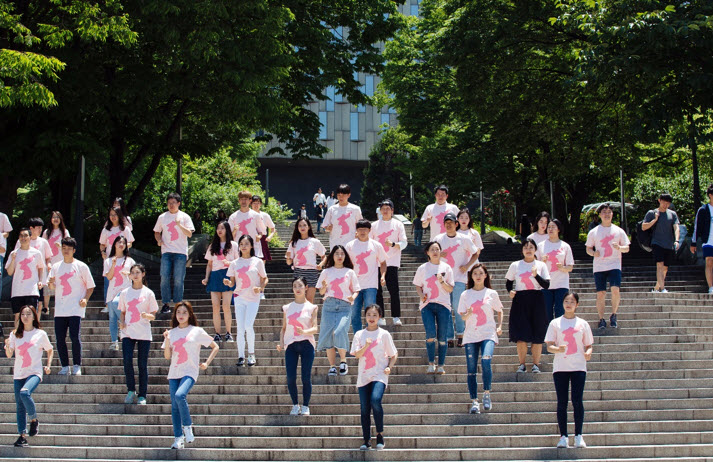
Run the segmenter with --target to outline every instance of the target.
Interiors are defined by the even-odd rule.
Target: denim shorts
[[[351,312],[352,306],[349,302],[333,297],[327,297],[323,303],[321,315],[320,328],[317,349],[321,351],[331,348],[335,348],[349,350],[349,340],[348,333],[351,321]]]
[[[594,273],[595,285],[597,292],[606,291],[607,287],[607,279],[609,282],[610,287],[616,286],[619,287],[621,286],[622,274],[621,270],[617,269],[607,270],[609,271],[596,272]]]
[[[713,257],[713,245],[710,245],[704,244],[702,247],[703,254],[704,258]]]

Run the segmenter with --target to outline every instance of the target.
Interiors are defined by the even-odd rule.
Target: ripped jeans
[[[451,311],[443,305],[436,303],[429,303],[421,309],[421,315],[426,333],[426,346],[429,364],[435,363],[436,345],[436,340],[438,344],[438,366],[444,366],[448,348],[447,341],[447,336],[448,324],[452,322],[451,315]]]
[[[467,382],[471,400],[477,399],[477,364],[480,353],[482,357],[481,361],[482,371],[483,387],[484,391],[491,391],[492,373],[491,362],[494,350],[495,342],[492,340],[485,340],[475,343],[468,343],[464,345],[467,365]]]

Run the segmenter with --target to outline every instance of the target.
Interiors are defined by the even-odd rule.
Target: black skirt
[[[541,290],[527,290],[523,291],[518,291],[512,301],[509,317],[509,338],[510,342],[544,343],[545,338],[548,326],[547,316],[543,294]]]

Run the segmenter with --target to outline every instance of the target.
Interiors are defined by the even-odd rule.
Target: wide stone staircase
[[[510,301],[505,292],[504,275],[509,263],[519,257],[519,246],[486,246],[481,259],[487,264],[505,306],[504,332],[493,359],[492,411],[470,416],[464,349],[450,348],[444,376],[426,376],[425,336],[411,279],[424,258],[420,249],[406,249],[400,274],[404,326],[392,327],[386,292],[387,319],[400,355],[384,398],[386,450],[359,452],[361,437],[355,358],[349,358],[350,374],[343,377],[327,377],[328,363],[324,354],[319,352],[314,362],[312,416],[288,416],[292,404],[286,389],[283,354],[275,350],[281,323],[281,305],[291,301],[291,272],[284,261],[284,249],[272,250],[274,261],[267,264],[270,281],[256,323],[258,365],[252,368],[236,368],[237,352],[234,343],[224,343],[211,367],[200,376],[188,398],[197,440],[182,451],[167,449],[173,443],[167,378],[168,364],[159,348],[167,320],[154,321],[154,341],[149,362],[148,406],[123,405],[126,389],[120,352],[109,351],[108,318],[99,312],[101,303],[92,301],[82,328],[84,347],[83,376],[57,377],[58,362],[34,394],[40,422],[40,435],[29,439],[31,447],[15,448],[16,431],[11,359],[0,359],[0,460],[273,460],[599,460],[676,461],[713,460],[713,299],[706,294],[700,267],[672,266],[667,283],[670,294],[650,294],[655,276],[653,264],[639,254],[626,256],[618,330],[597,331],[591,260],[583,256],[582,246],[574,246],[577,263],[570,281],[583,298],[578,312],[594,328],[595,340],[584,396],[586,449],[554,449],[558,437],[551,369],[552,355],[543,356],[543,374],[518,374],[515,347],[507,341],[507,321]],[[213,335],[210,301],[200,282],[206,267],[195,263],[186,276],[186,298],[193,301],[201,325]],[[0,319],[6,327],[12,323],[9,306],[5,303],[0,310]],[[149,285],[158,294],[158,270],[151,270]],[[277,229],[286,242],[292,229],[281,225]],[[52,322],[43,324],[54,344]],[[326,234],[317,235],[327,244]]]

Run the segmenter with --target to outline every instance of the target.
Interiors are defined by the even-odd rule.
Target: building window
[[[410,15],[413,16],[419,16],[419,5],[412,5],[414,4],[410,5]]]
[[[334,110],[335,96],[335,87],[331,86],[330,86],[326,88],[326,95],[328,99],[326,101],[326,110],[329,112],[333,112]]]
[[[319,116],[320,128],[319,138],[322,140],[326,140],[327,138],[327,112],[320,111],[318,115]]]
[[[370,75],[369,74],[366,78],[365,88],[365,92],[367,96],[372,97],[374,96],[374,76]]]
[[[350,113],[350,141],[359,141],[359,117],[358,113]]]
[[[387,112],[387,114],[382,113],[381,115],[380,113],[381,121],[381,125],[385,125],[383,124],[389,125],[390,123],[390,116]]]

